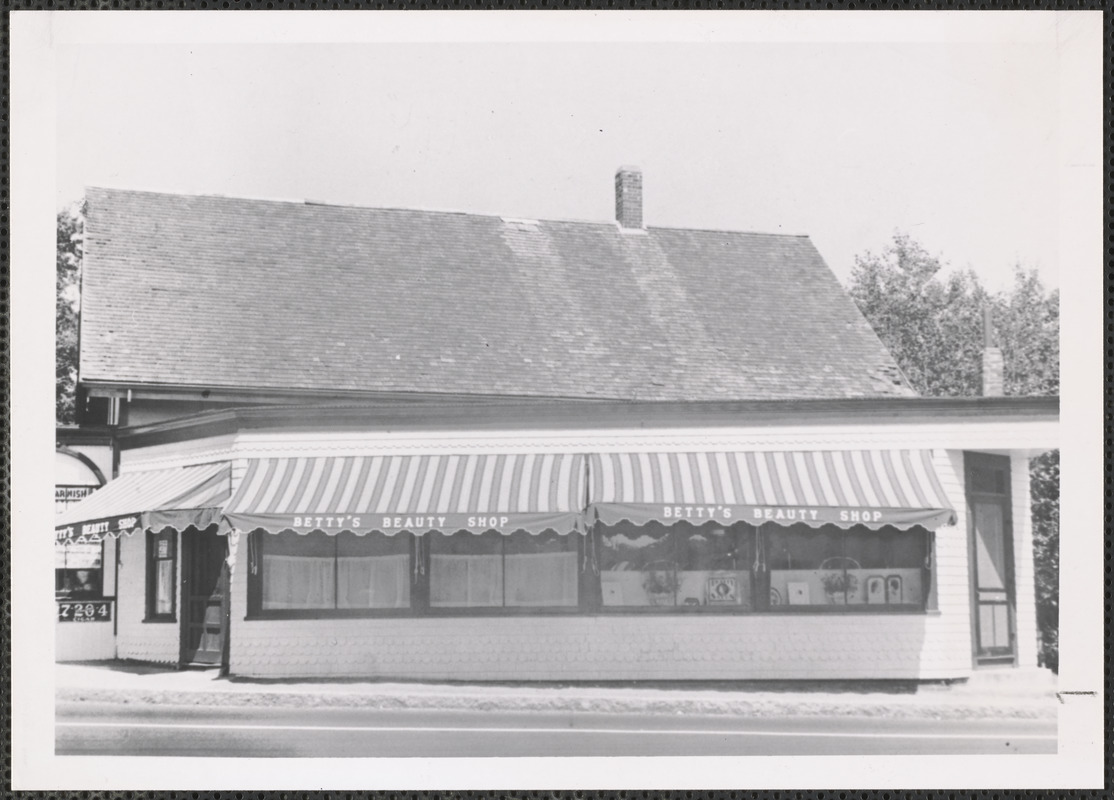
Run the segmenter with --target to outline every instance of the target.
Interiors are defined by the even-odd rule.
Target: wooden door
[[[184,582],[185,598],[183,620],[182,660],[186,664],[221,665],[226,621],[225,606],[227,579],[226,569],[227,544],[226,537],[217,535],[215,527],[201,533],[191,528],[183,536],[186,573]]]
[[[1004,457],[969,453],[966,461],[972,592],[973,649],[976,665],[1014,664],[1016,657],[1015,601],[1014,591],[1009,459]]]

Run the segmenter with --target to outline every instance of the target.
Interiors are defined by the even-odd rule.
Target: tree
[[[80,273],[82,257],[82,239],[83,215],[81,207],[74,205],[57,213],[56,290],[56,421],[60,424],[73,424],[75,420],[75,401],[78,355],[78,326]]]
[[[1004,383],[1006,395],[1056,395],[1059,390],[1059,292],[1047,292],[1035,271],[1015,266],[1012,288],[990,294],[971,270],[956,272],[944,278],[940,275],[946,265],[906,234],[897,233],[879,254],[868,252],[856,257],[848,287],[849,293],[914,387],[923,396],[977,396],[982,393],[983,309],[989,307],[1004,362]],[[1058,669],[1058,609],[1059,453],[1054,451],[1031,460],[1030,477],[1038,622],[1043,664]]]

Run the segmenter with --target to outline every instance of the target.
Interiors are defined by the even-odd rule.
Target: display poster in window
[[[806,582],[788,582],[786,586],[787,590],[788,605],[810,605],[810,597],[809,584]]]
[[[162,559],[169,558],[169,541],[166,539],[159,539],[157,543],[157,558]]]
[[[57,602],[58,612],[57,621],[62,622],[110,622],[112,618],[112,601],[102,600],[100,601],[61,601]]]
[[[78,569],[82,570],[99,569],[101,565],[102,546],[98,543],[93,544],[87,543],[57,543],[55,549],[55,569]]]
[[[707,603],[711,605],[735,605],[739,603],[738,582],[736,576],[716,576],[708,578],[706,587]]]

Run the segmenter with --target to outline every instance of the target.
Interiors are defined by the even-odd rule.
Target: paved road
[[[56,718],[56,752],[60,755],[168,755],[280,757],[535,756],[781,755],[1039,753],[1056,753],[1056,720],[906,720],[855,718],[807,718],[748,719],[722,716],[465,711],[392,711],[334,708],[297,709],[80,703],[59,703]]]

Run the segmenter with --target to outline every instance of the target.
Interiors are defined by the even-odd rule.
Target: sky
[[[85,185],[385,207],[444,209],[539,219],[613,220],[613,174],[621,164],[643,168],[646,225],[808,234],[838,277],[846,281],[856,255],[882,249],[897,230],[908,233],[953,268],[973,268],[991,289],[1009,286],[1014,264],[1037,269],[1048,287],[1059,285],[1058,201],[1062,104],[1057,48],[1038,36],[1025,41],[821,41],[525,42],[159,43],[63,44],[57,48],[57,206],[79,199]]]

